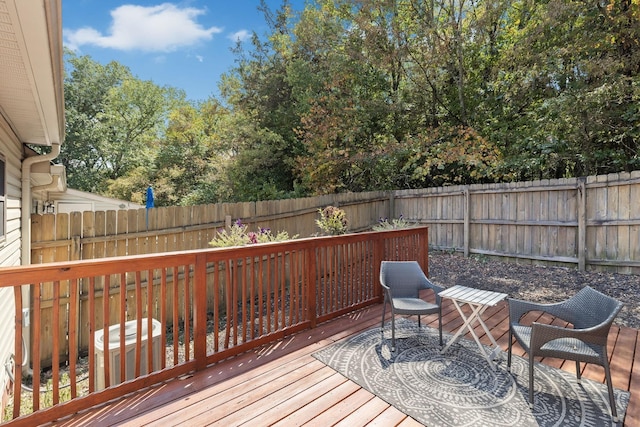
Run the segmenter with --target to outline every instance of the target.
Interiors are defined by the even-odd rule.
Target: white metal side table
[[[491,367],[495,370],[496,368],[493,361],[501,351],[501,349],[492,335],[489,329],[482,319],[482,315],[487,308],[494,306],[507,297],[508,294],[456,285],[439,293],[442,298],[447,298],[451,300],[459,313],[464,322],[455,334],[441,351],[443,353],[468,330],[476,342],[479,348],[481,353],[486,359]],[[495,348],[489,354],[472,327],[474,323],[480,324],[491,341]],[[466,304],[471,307],[471,313],[467,315],[461,308]]]

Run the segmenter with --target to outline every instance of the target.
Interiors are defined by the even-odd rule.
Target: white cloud
[[[229,35],[228,38],[235,42],[240,41],[242,42],[249,39],[251,37],[251,33],[249,31],[245,30],[241,30],[236,32]]]
[[[223,29],[216,27],[204,28],[194,20],[199,16],[205,13],[205,9],[187,8],[180,8],[170,3],[164,3],[160,5],[148,7],[133,5],[123,5],[111,11],[112,23],[109,29],[109,34],[105,35],[94,29],[88,27],[75,30],[65,30],[65,41],[70,48],[76,49],[84,45],[92,45],[107,48],[130,51],[135,50],[155,52],[168,52],[196,44],[202,41],[212,40],[213,34],[220,33]]]

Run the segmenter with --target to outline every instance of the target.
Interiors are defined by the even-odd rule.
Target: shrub
[[[400,217],[389,222],[388,218],[380,218],[377,225],[373,226],[373,231],[380,231],[396,229],[401,229],[414,227],[418,224],[406,221],[401,214]]]
[[[248,226],[244,224],[239,218],[232,225],[229,230],[225,229],[220,229],[213,240],[208,243],[213,247],[223,247],[242,246],[252,244],[291,240],[297,238],[299,235],[289,236],[286,231],[280,231],[274,236],[269,228],[259,228],[257,232],[248,231]]]
[[[320,219],[316,220],[316,223],[323,232],[324,233],[330,235],[338,235],[346,233],[348,228],[348,221],[346,217],[346,214],[343,210],[333,206],[328,206],[323,209],[319,209]]]

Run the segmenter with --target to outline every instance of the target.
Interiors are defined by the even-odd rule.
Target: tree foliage
[[[114,194],[130,199],[139,198],[149,183],[154,185],[159,205],[269,199],[337,192],[581,176],[635,170],[640,168],[640,2],[636,0],[585,1],[581,0],[503,0],[493,1],[441,0],[317,0],[296,13],[285,0],[278,10],[270,10],[262,0],[259,7],[270,26],[266,34],[254,34],[250,44],[236,46],[236,65],[219,81],[220,99],[187,103],[179,91],[136,79],[126,68],[114,62],[103,66],[86,57],[68,56],[70,68],[65,84],[67,107],[67,138],[61,159],[68,166],[70,186]]]
[[[77,189],[108,194],[110,185],[131,174],[139,174],[141,168],[149,167],[160,148],[160,142],[164,137],[164,125],[167,113],[175,103],[180,102],[184,97],[184,93],[168,88],[161,88],[149,81],[136,79],[127,68],[115,62],[103,66],[87,56],[78,57],[73,52],[67,52],[68,69],[65,79],[65,104],[67,125],[65,142],[59,159],[67,168],[69,185]]]

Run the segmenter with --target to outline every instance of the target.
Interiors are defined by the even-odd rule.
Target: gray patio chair
[[[384,298],[381,328],[383,332],[387,303],[391,305],[392,343],[391,351],[395,351],[395,315],[417,315],[420,327],[420,315],[438,314],[440,346],[442,346],[442,330],[441,297],[437,294],[445,289],[432,283],[426,276],[417,261],[381,261],[380,280],[384,293]],[[432,289],[435,294],[435,303],[428,302],[418,297],[421,289]]]
[[[541,304],[512,299],[508,299],[510,325],[509,336],[507,368],[510,372],[513,336],[529,355],[529,405],[533,408],[534,357],[550,357],[576,361],[577,381],[581,379],[580,362],[599,364],[604,368],[613,419],[617,423],[617,416],[607,352],[607,338],[612,323],[622,307],[622,303],[587,286],[570,298],[562,302],[549,304]],[[573,325],[573,327],[562,327],[534,322],[530,325],[520,324],[521,318],[529,311],[540,311],[548,313]]]

